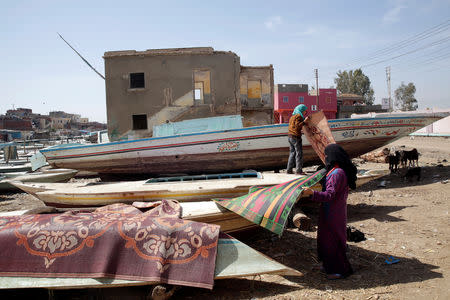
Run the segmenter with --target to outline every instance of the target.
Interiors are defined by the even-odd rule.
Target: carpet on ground
[[[207,288],[213,288],[215,264],[220,226],[180,219],[181,211],[179,203],[173,200],[163,200],[159,206],[144,212],[133,206],[124,204],[113,204],[99,208],[92,212],[71,211],[60,214],[41,214],[4,217],[0,217],[0,275],[3,276],[103,278],[111,278],[148,281]]]

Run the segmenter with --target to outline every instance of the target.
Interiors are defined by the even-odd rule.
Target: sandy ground
[[[408,149],[417,148],[420,154],[419,164],[422,168],[422,179],[409,181],[402,178],[403,170],[367,184],[350,193],[348,201],[348,223],[364,233],[367,240],[357,243],[349,242],[349,257],[356,273],[347,279],[331,281],[318,272],[311,270],[317,261],[316,250],[316,230],[308,232],[288,228],[280,239],[264,229],[238,237],[244,242],[280,262],[301,272],[302,277],[294,277],[271,275],[216,281],[213,291],[183,287],[176,292],[172,299],[363,299],[448,299],[450,294],[450,221],[449,217],[450,201],[450,139],[435,137],[406,137],[387,145],[399,149]],[[144,287],[55,291],[50,294],[55,299],[145,299],[152,287]],[[0,211],[40,207],[43,203],[24,193],[0,195]],[[0,292],[1,296],[20,296],[46,299],[49,295],[47,290],[10,290]],[[384,163],[364,163],[356,158],[359,169],[387,169],[388,165]],[[317,208],[310,208],[308,214],[316,225]],[[391,255],[400,260],[398,263],[390,265],[384,261]],[[385,181],[385,187],[379,186],[381,181]]]

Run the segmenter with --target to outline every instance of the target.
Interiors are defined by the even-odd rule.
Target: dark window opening
[[[143,130],[148,129],[147,122],[147,117],[144,113],[144,115],[133,115],[133,130]]]
[[[130,87],[131,89],[136,88],[145,88],[145,80],[144,73],[130,73]]]

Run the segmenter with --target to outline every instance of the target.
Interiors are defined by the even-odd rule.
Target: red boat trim
[[[112,154],[125,153],[137,151],[142,150],[150,150],[181,147],[192,145],[201,145],[214,143],[228,141],[233,141],[250,140],[266,138],[287,136],[287,133],[275,133],[273,134],[266,134],[249,136],[228,138],[210,140],[189,142],[172,144],[149,146],[132,148],[117,150],[103,151],[88,153],[54,156],[48,156],[45,154],[49,154],[53,151],[45,151],[47,152],[43,153],[49,161],[61,159],[65,159],[85,157],[107,155]],[[382,124],[374,126],[357,126],[334,128],[330,130],[335,131],[340,131],[352,129],[372,129],[382,127],[402,127],[419,126],[423,126],[423,124],[394,124],[380,125]],[[54,151],[64,151],[64,149],[55,149]]]

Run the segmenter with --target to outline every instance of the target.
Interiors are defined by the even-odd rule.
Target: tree
[[[400,86],[396,89],[394,93],[395,97],[395,107],[403,111],[412,111],[417,110],[418,106],[417,101],[414,96],[414,95],[416,91],[415,85],[411,82],[407,85],[406,85],[402,82]]]
[[[342,94],[349,93],[358,95],[363,96],[364,102],[369,105],[373,104],[374,100],[374,92],[369,79],[362,71],[360,68],[355,70],[345,71],[338,71],[337,75],[338,77],[334,79],[336,86],[337,91]]]

